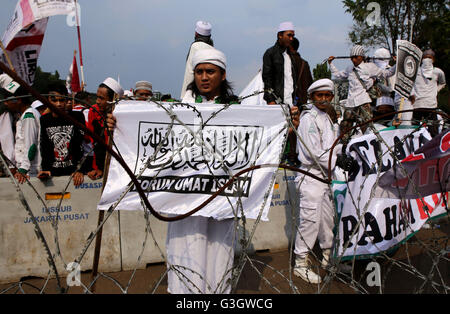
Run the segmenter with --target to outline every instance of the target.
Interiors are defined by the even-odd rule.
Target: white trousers
[[[234,219],[227,219],[219,221],[211,218],[196,216],[192,216],[175,222],[169,222],[166,244],[168,269],[168,292],[174,294],[189,294],[193,293],[198,294],[227,293],[231,293],[231,281],[234,256]]]
[[[319,240],[319,244],[322,249],[328,249],[332,247],[333,239],[334,215],[334,209],[331,202],[329,186],[310,177],[301,175],[296,177],[297,187],[299,191],[300,203],[299,223],[296,235],[294,253],[302,258],[306,257],[308,252],[312,250],[317,239]]]

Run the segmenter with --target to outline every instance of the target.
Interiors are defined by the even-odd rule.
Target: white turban
[[[103,85],[104,84],[107,86],[117,94],[121,97],[124,95],[124,91],[123,89],[117,81],[110,77],[109,77],[103,81]]]
[[[386,69],[389,64],[389,60],[391,57],[390,51],[388,49],[384,48],[380,48],[376,50],[374,54],[375,59],[374,62],[379,68]]]
[[[210,36],[212,27],[210,23],[205,21],[200,21],[196,22],[195,32],[203,36]]]
[[[318,80],[311,84],[307,91],[309,96],[310,95],[315,92],[320,91],[328,91],[334,94],[334,82],[329,79],[320,79]]]
[[[293,23],[288,21],[289,22],[284,22],[280,24],[278,28],[278,32],[287,31],[294,31],[294,27]]]
[[[193,56],[192,61],[192,67],[194,70],[196,66],[201,63],[210,63],[215,65],[225,70],[226,70],[226,58],[224,54],[220,51],[214,48],[212,49],[204,49],[196,51]]]
[[[31,105],[32,108],[36,109],[44,105],[41,101],[37,100],[35,100]]]
[[[351,58],[353,56],[365,56],[365,50],[363,46],[359,45],[356,45],[352,47],[350,54]]]

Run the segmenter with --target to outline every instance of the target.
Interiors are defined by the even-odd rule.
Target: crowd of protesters
[[[340,134],[347,133],[342,142],[344,146],[350,139],[374,131],[368,125],[359,129],[353,126],[380,116],[384,117],[372,125],[377,129],[404,124],[425,124],[432,136],[439,133],[442,123],[435,111],[419,111],[401,116],[394,114],[399,108],[399,96],[394,90],[393,79],[396,72],[395,57],[385,48],[377,49],[373,62],[367,59],[366,49],[358,44],[351,48],[350,54],[351,66],[341,71],[333,64],[334,56],[328,57],[328,63],[332,74],[331,79],[321,79],[313,82],[309,64],[298,54],[299,42],[295,37],[295,26],[290,22],[284,22],[279,25],[275,44],[264,53],[262,76],[264,84],[264,99],[268,105],[287,104],[290,108],[292,121],[284,156],[282,162],[302,168],[319,176],[328,166],[328,150]],[[33,102],[27,91],[3,73],[0,81],[6,101],[0,111],[1,145],[4,154],[11,162],[11,171],[21,184],[34,175],[43,180],[52,176],[72,176],[75,185],[83,184],[84,176],[96,181],[104,176],[106,150],[82,130],[81,124],[108,143],[115,118],[110,113],[115,100],[126,97],[141,101],[153,99],[152,83],[139,80],[132,91],[124,91],[116,80],[108,78],[98,86],[95,104],[91,106],[88,93],[82,92],[70,96],[64,84],[51,84],[45,93],[48,100],[58,111],[52,110],[40,102]],[[304,175],[298,175],[300,202],[300,221],[295,242],[295,261],[294,274],[308,282],[316,284],[321,282],[321,278],[309,267],[308,254],[318,239],[323,252],[322,266],[326,267],[329,262],[333,235],[333,207],[331,203],[329,186]],[[233,254],[228,237],[234,221],[215,221],[209,218],[191,217],[185,221],[169,224],[168,256],[170,263],[183,264],[184,259],[192,255],[194,260],[204,253],[214,257],[211,266],[201,265],[195,270],[217,283],[223,276],[229,276],[229,265],[218,259],[217,252],[227,261]],[[226,56],[212,46],[210,22],[198,21],[195,30],[195,40],[189,51],[181,96],[181,102],[198,103],[239,103],[226,78]],[[437,109],[437,93],[445,86],[445,74],[433,65],[436,55],[429,49],[423,52],[423,59],[410,98],[402,100],[403,109]],[[331,165],[350,172],[355,161],[341,149],[336,149]],[[348,80],[348,97],[337,106],[332,104],[336,90],[334,80]],[[185,236],[181,241],[176,234],[183,232],[197,239],[204,226],[206,242],[187,253],[183,251],[191,240]],[[169,271],[169,289],[172,293],[191,291],[181,286],[173,271]],[[211,229],[219,240],[214,242],[219,248],[213,248],[209,241]],[[379,92],[375,97],[369,92],[375,86]],[[59,111],[68,114],[73,120],[64,119]],[[160,100],[174,101],[170,95]],[[186,274],[195,284],[197,280]],[[228,287],[220,291],[230,292]],[[186,268],[194,266],[187,262]]]

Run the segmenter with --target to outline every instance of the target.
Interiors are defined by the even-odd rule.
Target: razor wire
[[[290,247],[290,257],[285,269],[275,269],[269,264],[260,261],[248,250],[256,229],[260,223],[261,211],[251,231],[247,234],[245,214],[238,218],[238,209],[233,209],[236,224],[233,233],[240,236],[233,241],[241,244],[242,249],[239,256],[235,257],[236,263],[229,271],[233,273],[231,282],[222,282],[218,285],[224,287],[231,286],[235,292],[239,289],[239,281],[246,266],[255,271],[256,278],[262,280],[273,293],[303,293],[308,290],[304,288],[305,283],[298,279],[292,277],[292,246],[294,242],[296,232],[291,232]],[[441,293],[448,293],[449,289],[448,278],[443,277],[438,267],[440,263],[448,263],[448,234],[445,236],[437,236],[432,238],[434,246],[420,239],[413,243],[406,241],[402,246],[408,250],[410,246],[419,246],[426,254],[432,258],[432,266],[427,274],[423,274],[413,264],[407,251],[408,262],[398,261],[386,252],[382,251],[375,257],[369,258],[369,260],[383,259],[389,270],[395,267],[399,267],[404,271],[423,281],[416,293],[424,292],[426,285],[430,283],[434,291]],[[341,282],[357,293],[370,293],[363,283],[363,279],[355,277],[355,266],[358,262],[355,256],[351,261],[352,272],[348,274],[340,270],[342,256],[331,259],[331,266],[327,268],[324,283],[317,286],[317,293],[330,293],[331,282]],[[0,292],[7,293],[16,288],[16,293],[25,293],[23,286],[29,286],[41,293],[46,293],[47,283],[53,277],[58,278],[58,272],[53,262],[58,257],[67,266],[63,259],[57,235],[57,219],[54,219],[55,241],[58,249],[52,254],[48,248],[47,253],[49,265],[49,274],[43,287],[39,288],[25,281],[21,281]],[[140,253],[136,262],[138,266],[150,238],[154,244],[157,248],[163,258],[164,254],[157,242],[152,229],[150,219],[152,212],[146,205],[143,197],[140,198],[144,208],[143,213],[145,224],[145,235]],[[194,137],[199,137],[202,129],[207,125],[207,121],[202,121],[202,127],[194,131],[174,114],[173,108],[179,106],[185,106],[194,110],[196,108],[187,104],[175,103],[169,105],[155,102],[161,108],[165,110],[172,121],[170,125],[171,128],[176,120]],[[123,286],[111,275],[100,273],[88,284],[83,284],[84,293],[92,293],[91,289],[100,278],[104,278],[110,281],[112,285],[117,286],[122,293],[126,293],[132,285],[137,270],[137,266],[133,270],[128,282]],[[81,262],[87,250],[103,226],[108,220],[124,195],[133,186],[131,181],[128,188],[117,202],[106,211],[106,216],[100,225],[90,235],[84,244],[82,252],[74,261]],[[149,292],[156,292],[170,268],[180,274],[180,280],[193,284],[180,270],[194,272],[181,265],[168,265],[167,269],[162,272],[159,281],[153,286],[149,286]],[[278,168],[278,164],[273,165],[253,166],[234,175],[227,169],[223,169],[229,172],[230,180],[225,184],[221,186],[222,191],[231,184],[238,177],[250,171],[255,171],[264,167]],[[259,270],[257,264],[274,272],[280,279],[285,286],[283,290],[277,287],[278,282]],[[291,195],[287,184],[287,190],[292,217],[298,216],[298,208],[294,207],[296,195]],[[35,225],[37,237],[45,244],[45,238],[39,228],[39,224],[36,220],[32,220]],[[162,140],[152,155],[148,158],[146,163],[150,163],[160,151]],[[364,224],[363,219],[364,214],[369,204],[364,205],[357,225]],[[294,218],[290,224],[293,231],[298,229],[298,221]],[[57,285],[61,292],[69,293],[70,287],[63,288],[59,281]],[[293,127],[290,117],[284,110],[286,118],[286,125]],[[240,195],[237,202],[241,214],[244,214]],[[295,167],[281,165],[280,169],[295,171]],[[25,199],[23,203],[29,215],[33,215]],[[312,257],[316,260],[321,260],[318,256],[311,247]],[[392,154],[396,163],[402,165],[396,155]],[[58,216],[62,198],[55,212]],[[298,140],[303,141],[294,128],[293,128]],[[142,173],[142,168],[134,178],[138,179]],[[265,194],[264,203],[268,201],[269,192]],[[6,169],[7,162],[2,156],[2,162]],[[71,179],[63,189],[63,193],[67,190]],[[441,281],[435,281],[431,278],[436,275]],[[231,106],[224,106],[220,111],[227,110]],[[320,266],[315,265],[316,271],[322,270]],[[188,213],[191,214],[200,208],[196,208]],[[211,197],[207,202],[212,202],[215,197]],[[271,182],[272,187],[275,179],[275,174]],[[19,194],[20,186],[15,183]],[[439,241],[445,243],[442,245],[436,245]],[[383,273],[386,278],[390,271]],[[381,294],[385,287],[380,287]],[[204,150],[210,149],[205,145]],[[391,149],[389,146],[386,155]],[[325,180],[330,184],[331,180]],[[377,137],[382,138],[378,133]],[[448,204],[446,208],[448,214]]]

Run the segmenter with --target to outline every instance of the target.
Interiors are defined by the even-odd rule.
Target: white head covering
[[[138,81],[135,83],[135,87],[134,90],[146,90],[152,92],[152,84],[150,82],[146,81]]]
[[[0,74],[0,87],[6,90],[12,94],[13,94],[17,91],[16,90],[21,86],[11,78],[8,74],[4,73],[2,74]]]
[[[226,70],[226,58],[223,52],[220,51],[214,48],[210,49],[202,49],[195,52],[192,59],[192,67],[194,70],[196,66],[201,63],[210,63],[215,65],[225,70]]]
[[[285,22],[280,23],[279,27],[278,28],[278,32],[287,31],[289,30],[294,31],[295,29],[293,23],[289,21]]]
[[[35,100],[31,105],[32,108],[36,109],[44,105],[41,101],[37,100]]]
[[[350,56],[365,56],[365,50],[363,46],[359,45],[354,45],[356,46],[353,46],[350,52]]]
[[[109,77],[103,81],[103,85],[104,84],[110,88],[117,94],[121,97],[124,95],[124,91],[123,89],[117,81],[110,77]]]
[[[211,34],[212,25],[208,22],[204,21],[197,21],[196,23],[195,32],[203,36],[210,36]]]
[[[386,69],[389,64],[389,60],[391,56],[390,52],[388,49],[384,48],[380,48],[375,51],[374,56],[375,57],[374,62],[378,67],[382,69]],[[382,59],[376,59],[378,58],[384,58]]]
[[[309,96],[310,95],[317,91],[329,91],[333,93],[334,95],[334,82],[329,79],[320,79],[311,84],[307,91]]]

